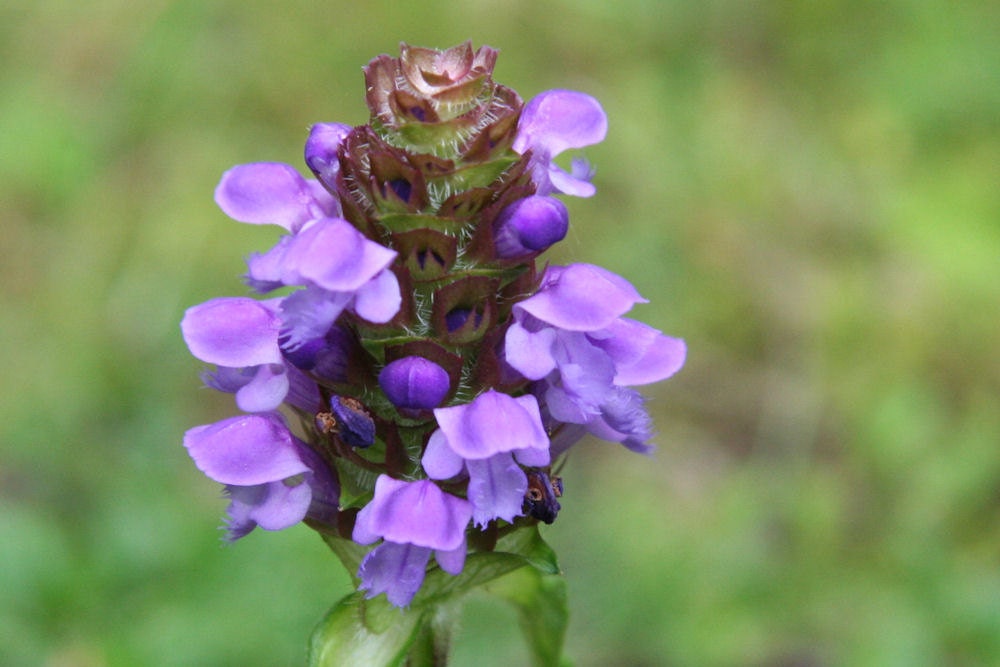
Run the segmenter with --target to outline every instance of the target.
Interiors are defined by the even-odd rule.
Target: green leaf
[[[562,573],[557,563],[555,552],[551,548],[542,538],[537,525],[529,527],[523,527],[513,530],[498,539],[495,550],[517,554],[523,557],[527,563],[546,574],[557,574]]]
[[[355,592],[340,600],[328,613],[313,632],[310,642],[308,663],[310,667],[346,667],[355,665],[367,667],[388,667],[402,665],[421,628],[424,616],[421,612],[410,610],[385,609],[386,605],[371,604],[376,600],[365,600],[361,592]]]

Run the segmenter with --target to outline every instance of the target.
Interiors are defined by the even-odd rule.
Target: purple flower
[[[477,525],[484,526],[495,517],[510,521],[522,513],[522,505],[528,479],[518,463],[527,466],[545,466],[550,463],[549,442],[542,424],[538,403],[533,396],[512,397],[491,389],[467,404],[435,409],[434,413],[440,427],[431,436],[421,462],[429,478],[441,480],[450,479],[466,471],[469,477],[468,496],[474,508],[473,519]]]
[[[245,297],[222,297],[188,308],[181,323],[182,334],[192,354],[200,360],[217,365],[219,370],[206,376],[206,383],[216,389],[234,393],[238,407],[247,412],[261,412],[276,409],[289,393],[289,379],[278,342],[278,334],[281,323],[274,300],[261,302]]]
[[[358,574],[361,581],[360,589],[368,591],[369,598],[384,592],[391,603],[400,607],[407,606],[423,582],[426,567],[432,552],[441,568],[451,574],[459,574],[464,565],[466,551],[465,530],[472,515],[472,507],[468,501],[441,491],[433,482],[426,480],[408,482],[381,475],[376,481],[373,500],[358,513],[352,539],[361,544],[370,544],[383,537],[383,542],[369,553],[362,562]]]
[[[283,237],[276,246],[263,255],[252,256],[248,261],[250,283],[266,290],[282,286],[302,285],[306,288],[292,293],[282,301],[281,312],[286,345],[291,351],[305,343],[325,336],[344,309],[350,308],[364,319],[377,323],[387,322],[398,312],[401,300],[398,280],[389,267],[396,256],[396,252],[369,240],[348,222],[338,218],[324,218],[307,223],[298,233]]]
[[[215,192],[216,202],[225,213],[238,221],[256,224],[270,223],[279,225],[290,231],[268,252],[248,258],[248,283],[258,291],[267,292],[282,286],[302,286],[306,288],[287,296],[281,305],[282,332],[286,337],[285,346],[290,350],[324,336],[345,309],[350,308],[364,319],[377,323],[387,322],[398,312],[401,301],[398,280],[389,268],[397,253],[368,239],[348,222],[338,217],[341,213],[339,202],[316,180],[303,178],[290,166],[278,163],[255,163],[234,167],[224,174]],[[330,154],[343,138],[343,128],[331,124],[316,127],[306,154],[314,166],[329,177],[334,173]]]
[[[339,486],[333,473],[307,445],[291,434],[280,415],[276,413],[263,413],[235,417],[190,429],[184,436],[184,444],[199,469],[212,479],[225,485],[230,501],[227,524],[227,540],[232,541],[244,536],[257,526],[267,530],[280,530],[295,524],[307,517],[326,524],[334,523],[339,495]]]
[[[564,90],[551,90],[539,94],[524,107],[518,125],[516,138],[513,145],[514,150],[522,154],[531,150],[532,176],[538,195],[547,195],[553,192],[585,197],[591,197],[597,189],[589,182],[593,173],[584,161],[574,161],[570,174],[554,163],[555,157],[568,149],[576,149],[598,143],[605,138],[607,130],[607,118],[599,102],[591,96],[579,92]]]
[[[686,349],[683,340],[669,337],[648,326],[621,316],[636,303],[645,301],[632,285],[619,276],[594,265],[575,264],[564,267],[552,266],[547,270],[537,293],[514,306],[514,320],[506,333],[504,351],[506,362],[527,379],[537,381],[534,390],[544,404],[547,414],[559,422],[585,425],[588,431],[602,438],[621,443],[634,451],[648,452],[652,428],[640,394],[626,387],[665,379],[675,373],[684,363]]]
[[[504,208],[500,213],[494,225],[494,240],[498,256],[505,258],[517,257],[543,251],[564,238],[568,230],[568,212],[564,204],[556,198],[535,195],[518,200]]]

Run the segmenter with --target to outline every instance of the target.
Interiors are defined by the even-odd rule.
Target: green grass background
[[[651,460],[595,440],[580,444],[566,468],[563,513],[544,533],[561,555],[573,607],[566,653],[580,666],[1000,665],[1000,39],[1000,11],[994,3],[917,0],[798,2],[624,0],[413,2],[16,0],[0,5],[0,339],[0,665],[62,667],[303,664],[307,635],[329,605],[349,590],[349,580],[311,531],[257,532],[230,549],[219,545],[220,489],[196,471],[180,443],[185,428],[233,414],[230,398],[199,388],[199,364],[186,353],[177,325],[185,307],[214,296],[241,294],[242,257],[273,245],[279,230],[234,224],[213,206],[212,192],[220,174],[232,164],[273,159],[299,165],[308,125],[318,121],[366,122],[361,65],[403,41],[441,48],[468,39],[502,49],[496,77],[528,98],[549,87],[575,88],[599,97],[611,118],[608,140],[586,154],[597,167],[597,197],[571,201],[572,230],[552,259],[598,263],[628,277],[651,302],[634,315],[689,342],[688,364],[676,378],[647,390],[660,448]],[[518,665],[527,660],[512,611],[473,597],[455,651],[455,665]]]

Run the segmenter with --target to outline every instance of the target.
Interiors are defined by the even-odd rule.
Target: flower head
[[[563,487],[553,470],[566,450],[587,433],[646,453],[654,426],[635,387],[673,375],[685,360],[684,342],[624,316],[644,299],[626,279],[591,264],[540,267],[539,255],[568,235],[569,212],[557,195],[592,196],[594,170],[576,157],[565,170],[560,155],[604,140],[608,121],[598,101],[583,92],[550,89],[524,104],[519,94],[492,79],[498,51],[465,43],[442,51],[403,44],[398,56],[380,55],[364,67],[368,123],[319,122],[311,126],[303,152],[308,178],[289,165],[260,161],[226,170],[214,193],[220,210],[241,223],[277,225],[281,231],[272,248],[248,257],[245,282],[258,297],[221,297],[187,309],[180,327],[192,355],[213,366],[203,374],[207,386],[233,395],[244,415],[190,429],[183,440],[198,468],[226,487],[228,538],[235,541],[257,526],[273,531],[306,520],[346,562],[356,563],[337,539],[372,546],[359,567],[360,589],[403,607],[412,603],[432,562],[451,575],[463,571],[467,550],[499,550],[511,532],[557,519]],[[299,435],[292,434],[278,409],[295,417]],[[346,483],[341,497],[337,472]]]

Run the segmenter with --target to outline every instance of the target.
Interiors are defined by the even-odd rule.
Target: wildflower
[[[289,382],[283,357],[278,342],[280,323],[275,302],[261,302],[244,297],[214,299],[188,309],[181,324],[183,336],[191,352],[202,361],[218,365],[218,372],[206,376],[207,383],[219,390],[235,393],[237,405],[246,412],[274,410],[284,401],[289,389]]]
[[[473,505],[473,518],[477,525],[484,526],[492,519],[499,518],[510,521],[520,514],[523,498],[527,488],[527,478],[519,463],[526,466],[545,466],[550,463],[549,442],[541,422],[537,401],[531,396],[512,397],[491,389],[468,404],[436,409],[434,414],[440,428],[432,434],[422,460],[423,469],[431,479],[445,480],[456,476],[465,470],[469,475],[468,496]]]
[[[199,469],[212,479],[223,484],[230,499],[227,524],[227,540],[233,541],[246,535],[257,525],[266,530],[281,530],[302,521],[307,516],[322,524],[332,524],[335,520],[339,490],[336,476],[306,444],[291,434],[280,415],[272,412],[230,418],[219,422],[192,428],[185,434],[184,443]]]
[[[384,541],[367,555],[360,566],[361,589],[368,591],[368,598],[384,592],[395,606],[407,607],[423,581],[426,567],[432,552],[441,568],[451,574],[458,574],[463,569],[466,553],[465,530],[473,511],[468,501],[443,492],[432,482],[427,480],[408,482],[381,475],[376,481],[373,500],[358,513],[352,539],[361,544],[370,544],[382,537]]]
[[[623,444],[634,451],[649,452],[647,442],[652,435],[651,422],[642,404],[642,397],[628,386],[653,382],[669,377],[683,365],[686,350],[683,341],[669,337],[648,326],[621,316],[636,303],[645,301],[632,285],[619,276],[593,265],[575,264],[564,267],[549,267],[537,292],[514,306],[513,321],[505,334],[505,361],[527,379],[536,381],[535,390],[552,418],[560,422],[584,425],[596,436]]]
[[[568,173],[557,165],[553,159],[566,150],[585,147],[603,141],[607,131],[607,118],[599,102],[591,96],[576,91],[552,90],[543,93],[532,99],[524,109],[519,122],[517,137],[512,147],[521,154],[532,151],[532,177],[537,187],[537,194],[546,195],[554,192],[589,198],[597,191],[590,181],[592,174],[586,162],[576,160]]]

